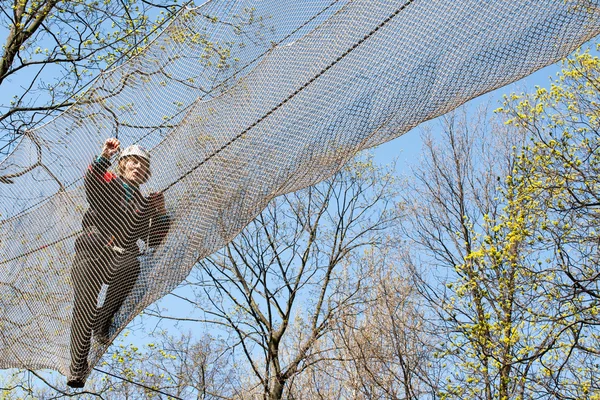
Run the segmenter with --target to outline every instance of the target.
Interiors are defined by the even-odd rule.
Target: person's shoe
[[[67,379],[67,386],[74,388],[83,388],[86,380],[85,376],[88,371],[89,367],[87,360],[80,368],[76,368],[71,369],[71,373]]]
[[[85,384],[85,380],[83,377],[77,376],[69,376],[67,383],[68,386],[74,388],[83,388]]]

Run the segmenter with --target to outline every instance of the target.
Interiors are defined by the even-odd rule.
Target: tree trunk
[[[285,379],[277,378],[274,382],[272,389],[269,394],[269,400],[281,400],[282,398],[285,385],[286,381]]]

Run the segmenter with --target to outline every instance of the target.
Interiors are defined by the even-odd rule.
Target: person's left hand
[[[162,215],[166,214],[166,210],[165,203],[164,194],[159,192],[155,192],[153,193],[152,193],[148,196],[150,208],[155,211],[153,212],[158,215]]]

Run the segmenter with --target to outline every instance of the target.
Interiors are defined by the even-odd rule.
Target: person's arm
[[[104,155],[98,155],[92,162],[89,166],[86,175],[86,179],[92,179],[90,178],[99,179],[104,179],[108,169],[110,165],[110,159],[103,156]]]
[[[90,203],[94,203],[102,200],[98,197],[101,196],[104,184],[109,182],[117,176],[107,171],[111,163],[110,160],[114,154],[118,152],[120,145],[119,139],[109,138],[104,143],[101,154],[90,164],[85,175],[85,183],[86,195]]]
[[[88,168],[86,175],[86,180],[93,178],[97,180],[105,180],[103,181],[111,180],[112,176],[106,176],[108,168],[110,165],[110,159],[119,151],[120,143],[118,139],[110,138],[104,142],[104,146],[102,146],[102,151],[98,157],[93,161]]]
[[[150,222],[148,240],[147,246],[152,247],[156,247],[160,245],[167,235],[169,231],[171,223],[171,219],[167,214],[164,197],[163,193],[153,193],[148,197],[150,210]]]
[[[170,217],[166,213],[152,218],[151,222],[149,240],[148,247],[157,247],[163,242],[167,235],[169,231],[171,223]]]

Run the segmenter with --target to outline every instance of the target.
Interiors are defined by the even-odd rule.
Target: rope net
[[[516,80],[562,58],[600,32],[598,1],[586,0],[411,0],[269,1],[213,0],[198,8],[186,10],[154,42],[122,66],[103,73],[66,113],[40,128],[27,133],[14,151],[0,166],[0,367],[48,368],[85,377],[120,330],[144,308],[177,287],[197,261],[227,244],[276,196],[311,185],[331,175],[359,151],[396,138],[422,122],[445,113],[475,97]],[[129,232],[127,252],[118,253],[104,243],[78,243],[81,237],[96,239],[94,223],[81,225],[85,214],[96,202],[97,219],[117,218],[109,200],[90,199],[90,189],[110,181],[102,169],[85,172],[98,155],[106,138],[116,136],[125,145],[136,143],[150,150],[152,175],[141,192],[161,192],[165,196],[168,221],[160,225],[160,218],[127,220],[130,228],[114,228],[116,236]],[[147,201],[141,196],[136,204],[143,209]]]

